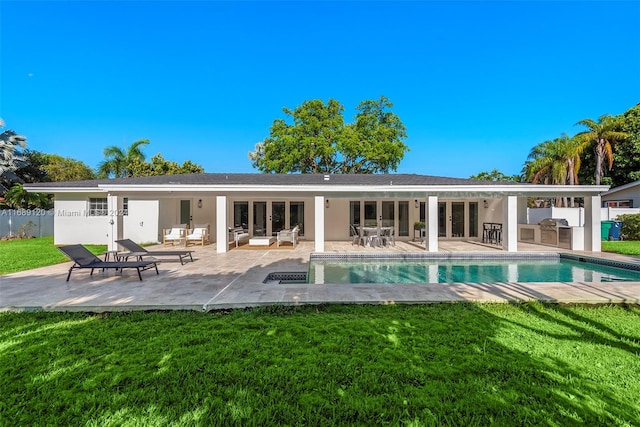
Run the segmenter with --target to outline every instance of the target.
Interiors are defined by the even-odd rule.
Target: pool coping
[[[23,272],[0,276],[0,311],[82,311],[86,312],[172,310],[191,310],[205,312],[226,309],[276,305],[353,304],[407,304],[469,302],[518,302],[538,300],[546,302],[600,304],[615,303],[640,304],[640,282],[572,283],[551,282],[541,283],[420,284],[399,286],[390,284],[313,286],[297,283],[270,285],[261,283],[270,272],[306,272],[314,249],[312,243],[302,242],[293,250],[278,250],[250,251],[232,250],[224,254],[216,253],[214,245],[194,249],[194,263],[160,262],[160,274],[143,274],[143,281],[139,281],[136,275],[124,273],[97,272],[92,276],[75,271],[69,282],[65,282],[70,263],[64,263]],[[399,258],[448,258],[465,256],[471,258],[501,258],[553,256],[568,256],[545,250],[532,253],[476,252],[406,253],[394,255]],[[322,254],[323,258],[362,257],[374,254],[374,258],[389,257],[389,253],[349,253],[350,245],[346,243]],[[640,263],[637,258],[603,254],[609,263]],[[569,255],[579,258],[602,260],[599,253],[577,253]]]

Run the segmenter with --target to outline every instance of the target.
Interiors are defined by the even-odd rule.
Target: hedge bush
[[[640,214],[625,214],[617,217],[616,221],[622,221],[623,223],[620,231],[622,239],[627,240],[640,240]]]

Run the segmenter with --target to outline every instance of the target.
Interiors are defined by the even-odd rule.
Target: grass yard
[[[53,243],[53,236],[39,238],[10,240],[0,241],[0,275],[61,263],[69,260],[66,256],[55,247]],[[91,251],[96,254],[104,253],[107,249],[106,245],[84,245]]]
[[[78,313],[0,313],[0,424],[40,426],[195,426],[199,425],[244,426],[295,425],[335,426],[532,425],[562,426],[579,425],[628,426],[640,424],[640,306],[563,306],[534,303],[517,305],[499,304],[458,304],[363,306],[332,305],[295,308],[276,307],[204,314],[191,312],[143,312],[91,315]]]
[[[617,253],[625,255],[640,256],[640,241],[602,241],[602,250],[604,251]]]

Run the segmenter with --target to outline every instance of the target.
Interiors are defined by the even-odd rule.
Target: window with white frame
[[[89,216],[107,216],[108,210],[107,198],[89,198]]]
[[[631,200],[620,200],[616,201],[604,201],[604,207],[619,208],[629,208],[633,207],[633,201]]]

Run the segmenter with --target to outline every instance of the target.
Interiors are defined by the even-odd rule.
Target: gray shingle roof
[[[25,184],[26,189],[31,186],[44,187],[71,188],[96,188],[101,185],[253,185],[276,186],[305,185],[372,185],[376,186],[389,185],[418,186],[441,185],[488,185],[495,184],[500,185],[511,184],[507,182],[496,182],[412,174],[339,174],[329,175],[328,181],[323,174],[270,174],[248,173],[205,173],[201,174],[191,174],[109,179],[29,184]]]

